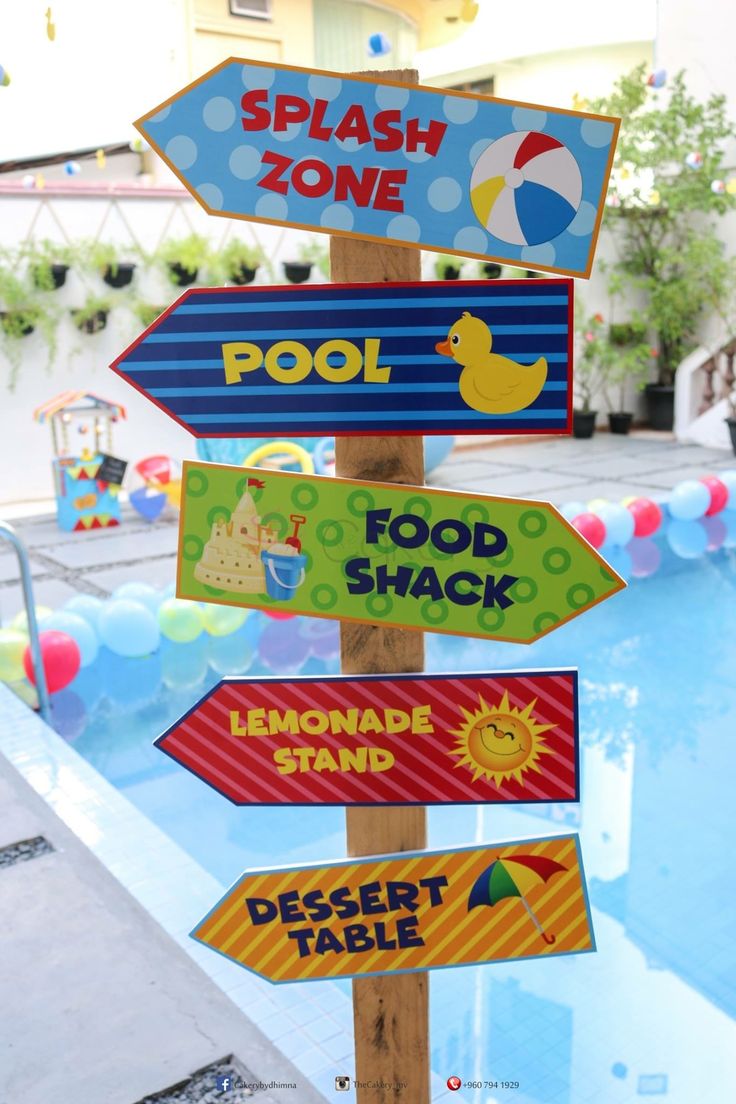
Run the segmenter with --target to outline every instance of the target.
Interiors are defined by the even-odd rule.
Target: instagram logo
[[[447,1081],[447,1086],[451,1091],[455,1091],[459,1090],[462,1084],[461,1078],[457,1076],[450,1076]]]

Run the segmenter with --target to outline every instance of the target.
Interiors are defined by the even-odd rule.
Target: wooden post
[[[430,1093],[428,973],[424,972],[353,980],[353,1001],[357,1082],[387,1086],[357,1089],[358,1104],[386,1104],[397,1101],[414,1104],[429,1104]],[[419,436],[399,437],[357,437],[336,439],[336,474],[343,477],[418,485],[424,482],[423,438]],[[341,624],[341,669],[346,674],[410,673],[424,670],[424,642],[422,633],[373,625]],[[346,809],[347,854],[357,856],[423,849],[426,845],[426,809],[420,806]],[[417,250],[337,237],[331,239],[331,279],[339,283],[409,281],[420,280],[420,254]],[[415,84],[419,75],[412,70],[365,74]],[[403,1082],[406,1089],[394,1087]]]

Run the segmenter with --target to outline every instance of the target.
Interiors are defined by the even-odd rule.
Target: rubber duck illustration
[[[517,412],[531,405],[541,392],[546,380],[548,368],[546,358],[540,357],[532,366],[521,365],[506,357],[492,353],[492,333],[485,322],[466,311],[452,326],[445,341],[436,344],[436,353],[453,358],[463,368],[459,382],[460,394],[467,405],[480,412],[498,414]]]

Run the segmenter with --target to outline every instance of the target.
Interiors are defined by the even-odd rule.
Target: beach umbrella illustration
[[[470,181],[470,200],[478,221],[492,234],[503,242],[524,246],[539,244],[555,238],[566,229],[576,215],[582,199],[582,176],[577,162],[568,148],[551,136],[540,131],[511,132],[490,143],[475,162]]]
[[[478,906],[493,906],[503,900],[514,897],[519,898],[544,941],[551,946],[555,941],[555,936],[545,932],[526,899],[525,894],[541,881],[546,883],[556,874],[568,869],[561,864],[543,856],[520,854],[496,860],[488,866],[476,880],[471,890],[468,901],[468,911]]]

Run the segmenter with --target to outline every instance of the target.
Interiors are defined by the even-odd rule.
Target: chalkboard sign
[[[127,468],[127,462],[114,456],[102,453],[101,455],[102,461],[96,475],[98,480],[114,485],[121,485]]]

